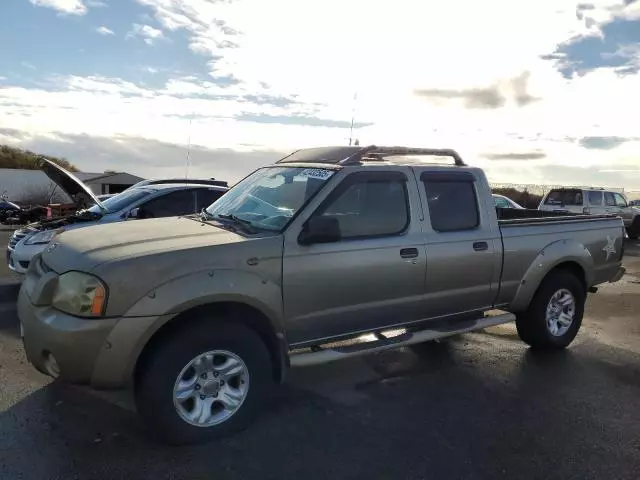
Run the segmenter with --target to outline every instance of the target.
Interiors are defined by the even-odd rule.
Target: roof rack
[[[369,161],[384,161],[386,157],[404,155],[429,156],[445,156],[453,158],[455,166],[467,166],[456,151],[451,149],[437,149],[402,147],[390,147],[371,145],[365,147],[353,146],[321,147],[304,149],[298,150],[275,163],[323,163],[346,166],[353,165],[357,165]]]

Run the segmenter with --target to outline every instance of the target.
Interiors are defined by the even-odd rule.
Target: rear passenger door
[[[488,184],[481,178],[468,171],[416,169],[425,211],[424,232],[427,260],[425,288],[426,308],[430,318],[483,310],[491,307],[498,291],[502,259],[502,245],[495,210],[492,204],[487,204],[491,198]]]
[[[604,201],[603,192],[601,191],[592,191],[587,191],[588,207],[588,212],[586,213],[597,215],[606,213],[606,209]]]

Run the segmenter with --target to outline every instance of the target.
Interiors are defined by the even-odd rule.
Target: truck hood
[[[176,281],[204,271],[222,271],[249,272],[275,285],[280,283],[283,235],[271,233],[249,237],[189,218],[166,218],[129,221],[100,225],[63,232],[50,243],[42,254],[42,258],[48,267],[60,274],[71,270],[89,272],[101,278],[109,289],[108,315],[122,315],[137,301],[150,291],[170,281]]]
[[[172,217],[155,219],[128,221],[106,224],[98,224],[88,229],[82,228],[66,231],[57,236],[45,250],[42,258],[48,266],[58,273],[74,270],[89,272],[101,272],[109,269],[116,265],[125,265],[138,264],[149,267],[145,262],[156,262],[152,267],[157,267],[160,258],[171,268],[176,271],[188,268],[199,270],[211,265],[234,268],[238,262],[244,265],[249,257],[258,256],[254,249],[261,240],[281,236],[272,234],[248,237],[213,225],[184,217]],[[268,256],[281,254],[282,241],[280,238],[278,252],[264,251],[259,254]],[[237,252],[250,256],[241,260],[234,258]],[[224,256],[230,253],[231,257],[219,256],[224,245]]]
[[[76,196],[80,194],[84,195],[90,199],[104,210],[104,206],[91,190],[86,185],[70,172],[51,161],[43,159],[41,165],[41,169],[57,186],[73,199]]]

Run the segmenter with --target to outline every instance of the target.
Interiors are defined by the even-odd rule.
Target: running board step
[[[420,343],[478,330],[515,321],[515,315],[511,313],[486,316],[471,321],[450,322],[445,329],[440,325],[411,332],[405,331],[394,336],[386,336],[384,332],[371,332],[375,339],[356,343],[333,344],[329,347],[318,346],[300,351],[290,351],[290,363],[292,367],[308,366],[322,364],[347,358]],[[398,332],[397,329],[390,332]]]

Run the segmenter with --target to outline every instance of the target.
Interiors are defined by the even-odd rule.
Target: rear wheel
[[[273,384],[271,360],[268,350],[258,335],[245,326],[211,321],[187,325],[155,349],[138,377],[135,394],[137,411],[147,427],[167,443],[176,444],[196,443],[235,433],[248,425],[258,412],[266,395]]]
[[[558,271],[549,275],[543,282],[534,296],[527,311],[518,314],[516,320],[517,331],[521,339],[533,348],[546,349],[561,349],[566,347],[573,341],[579,330],[583,318],[586,293],[583,285],[573,273],[566,271]]]

